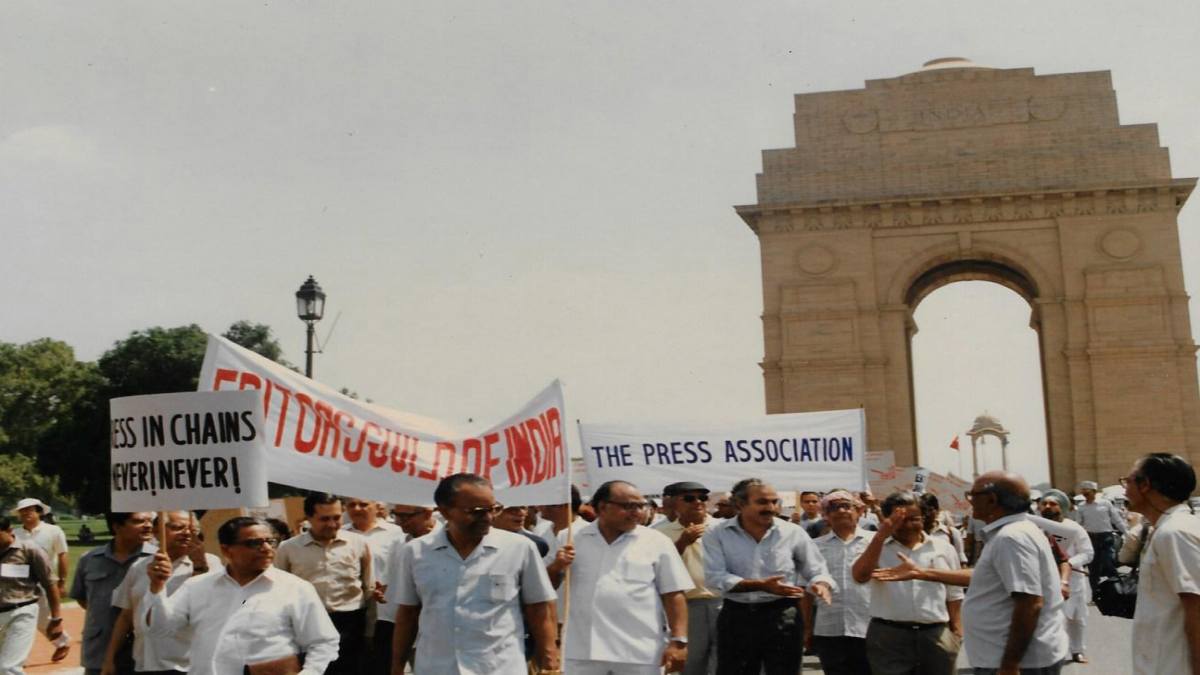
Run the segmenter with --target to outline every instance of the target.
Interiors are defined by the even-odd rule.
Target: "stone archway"
[[[764,151],[756,204],[736,209],[760,239],[764,287],[764,373],[768,413],[864,406],[871,449],[894,450],[899,463],[917,463],[909,339],[913,331],[912,310],[926,294],[952,281],[983,278],[1009,287],[1031,303],[1031,323],[1039,332],[1052,478],[1064,487],[1083,479],[1112,480],[1144,451],[1171,450],[1200,460],[1200,399],[1175,220],[1196,182],[1172,177],[1154,125],[1119,125],[1110,74],[1102,72],[1039,76],[1030,69],[991,70],[958,60],[892,79],[868,81],[865,89],[796,95],[795,147]]]

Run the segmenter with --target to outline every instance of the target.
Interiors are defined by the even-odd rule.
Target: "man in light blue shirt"
[[[781,504],[775,489],[758,479],[746,479],[733,486],[733,497],[740,510],[739,515],[715,526],[703,539],[706,586],[724,593],[725,600],[718,619],[718,673],[756,673],[764,667],[766,675],[793,675],[798,672],[802,655],[803,623],[798,600],[808,591],[829,605],[835,584],[817,547],[800,526],[778,518]]]

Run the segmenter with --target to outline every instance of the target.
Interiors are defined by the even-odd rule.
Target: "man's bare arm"
[[[404,675],[405,665],[408,655],[414,644],[417,631],[421,606],[399,605],[396,613],[393,638],[393,648],[391,670],[392,675]]]
[[[538,665],[545,671],[554,671],[561,670],[561,660],[557,644],[557,632],[556,603],[552,601],[523,605],[522,609],[526,626],[534,641]]]

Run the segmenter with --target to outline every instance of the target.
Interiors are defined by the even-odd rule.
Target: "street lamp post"
[[[323,317],[326,295],[311,274],[295,294],[297,305],[297,313],[300,319],[305,322],[307,329],[307,340],[305,374],[308,378],[312,378],[315,335],[315,323]]]

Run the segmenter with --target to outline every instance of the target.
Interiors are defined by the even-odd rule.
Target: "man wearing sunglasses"
[[[648,511],[648,501],[634,485],[623,481],[609,481],[596,488],[592,502],[598,518],[577,531],[573,546],[562,549],[572,553],[569,610],[565,639],[567,672],[576,675],[659,675],[665,666],[667,673],[679,672],[685,664],[687,649],[687,609],[683,593],[693,586],[678,552],[668,539],[642,524]]]
[[[653,527],[673,541],[696,588],[685,592],[688,615],[688,653],[684,675],[711,675],[716,669],[716,622],[721,606],[720,594],[705,586],[703,547],[701,539],[712,520],[706,511],[710,492],[702,483],[687,481],[669,484],[663,489],[664,501],[670,498],[678,518],[674,521],[664,521]]]
[[[164,590],[174,568],[166,552],[159,551],[147,569],[151,581],[142,605],[146,610],[147,632],[161,638],[191,627],[192,633],[189,674],[195,675],[216,675],[220,673],[299,673],[303,675],[320,675],[338,655],[339,635],[312,583],[272,566],[279,541],[270,525],[258,517],[237,517],[225,522],[217,531],[222,554],[228,563],[223,571],[196,576],[185,581],[178,591],[168,597]]]
[[[558,671],[560,667],[553,600],[557,599],[537,549],[531,541],[519,535],[492,527],[494,519],[504,508],[496,502],[491,483],[481,476],[462,473],[442,478],[433,497],[447,524],[444,529],[404,544],[387,598],[396,608],[391,672],[402,675],[406,657],[415,642],[414,675],[526,675],[527,667],[523,638],[526,629],[533,636],[535,661],[545,671]]]

